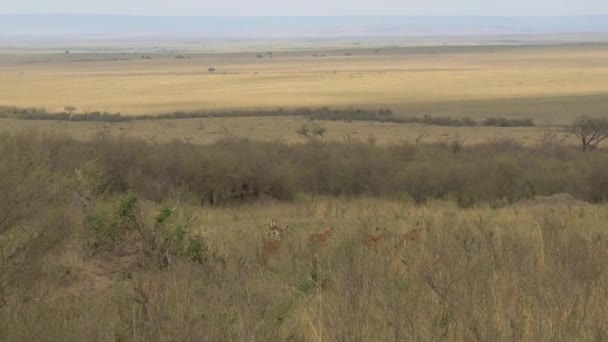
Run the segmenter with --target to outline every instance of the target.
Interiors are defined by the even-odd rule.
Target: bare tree
[[[355,139],[351,133],[347,133],[342,136],[342,138],[343,142],[348,145],[354,143]]]
[[[422,140],[425,138],[430,136],[430,134],[428,126],[421,126],[419,130],[415,139],[415,146],[418,147]]]
[[[99,126],[98,124],[96,135],[98,139],[103,140],[109,140],[111,136],[112,131],[112,127],[107,124],[108,123],[103,123],[103,125]]]
[[[599,144],[608,137],[608,120],[605,118],[592,118],[585,117],[577,119],[569,128],[568,132],[572,134],[581,140],[582,146],[581,145],[583,151],[596,148]]]
[[[313,142],[324,137],[325,132],[326,134],[326,129],[318,124],[314,122],[310,124],[305,124],[300,127],[296,132],[298,134],[306,138],[309,142]]]
[[[558,148],[562,146],[571,135],[571,134],[567,129],[566,131],[553,129],[549,128],[545,128],[542,132],[541,136],[537,143],[539,147],[544,148],[549,148],[553,147]]]
[[[76,107],[72,105],[69,105],[64,107],[64,111],[69,114],[69,115],[71,119],[72,115],[77,109]]]

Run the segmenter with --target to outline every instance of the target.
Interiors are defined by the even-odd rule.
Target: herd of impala
[[[276,219],[271,219],[269,227],[269,239],[263,240],[262,252],[267,255],[277,252],[280,248],[287,232],[288,226],[279,225]],[[381,242],[387,238],[388,229],[384,228],[384,229],[377,228],[375,234],[368,234],[364,235],[362,241],[365,246],[369,248],[374,248]],[[332,235],[334,228],[330,227],[316,233],[309,235],[308,239],[309,243],[320,247],[324,245]],[[401,245],[418,240],[425,234],[427,228],[418,228],[399,235],[399,244]]]

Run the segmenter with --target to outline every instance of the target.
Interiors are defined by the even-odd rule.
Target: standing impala
[[[324,245],[329,237],[332,235],[334,227],[329,227],[319,233],[311,234],[309,237],[309,241],[318,245]]]
[[[263,240],[262,251],[262,255],[264,259],[267,259],[269,256],[278,252],[282,244],[284,236],[288,228],[287,226],[283,227],[279,225],[276,219],[271,219],[269,227],[270,231],[269,236],[271,238]]]
[[[387,230],[386,228],[380,229],[381,228],[376,228],[377,234],[369,234],[365,235],[364,240],[365,245],[369,248],[370,248],[374,247],[386,237]]]

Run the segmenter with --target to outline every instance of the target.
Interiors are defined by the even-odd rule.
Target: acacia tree
[[[599,144],[608,137],[608,120],[605,118],[594,118],[584,117],[578,119],[569,127],[568,131],[579,139],[581,140],[582,148],[583,151],[596,148]]]
[[[319,139],[323,138],[325,133],[326,133],[326,129],[318,124],[314,122],[310,124],[305,124],[300,127],[296,132],[298,134],[302,136],[307,139],[311,143]]]
[[[73,115],[77,108],[71,105],[69,106],[67,106],[63,107],[63,109],[68,115],[71,121],[72,119],[72,113]]]

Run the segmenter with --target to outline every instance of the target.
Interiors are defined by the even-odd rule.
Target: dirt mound
[[[74,296],[78,297],[95,292],[102,292],[111,288],[115,283],[118,276],[126,269],[130,269],[135,262],[133,256],[118,256],[99,253],[99,255],[89,256],[82,246],[83,242],[77,239],[75,239],[66,244],[63,252],[55,260],[56,266],[63,270],[69,270],[70,277],[61,283],[55,290],[50,300],[61,300],[67,296]]]
[[[523,204],[530,205],[556,205],[579,206],[586,206],[590,203],[578,199],[571,195],[567,193],[559,193],[548,196],[535,196],[522,202]]]

